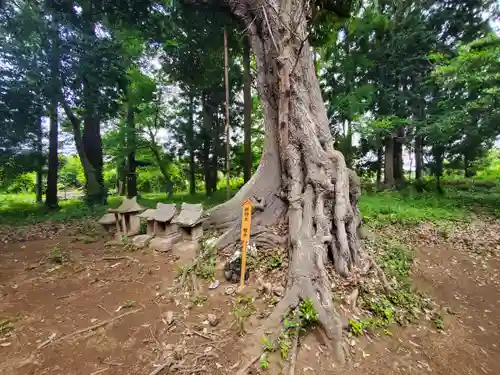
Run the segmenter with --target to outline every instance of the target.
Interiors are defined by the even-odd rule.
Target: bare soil
[[[194,254],[164,254],[149,250],[128,252],[119,247],[105,247],[103,241],[87,244],[75,242],[71,237],[2,245],[0,251],[0,375],[40,374],[83,375],[112,374],[149,375],[174,352],[175,359],[185,364],[170,373],[234,374],[243,359],[241,355],[249,336],[241,336],[230,313],[236,296],[228,293],[233,285],[223,282],[216,290],[209,290],[207,283],[199,282],[198,298],[192,293],[175,293],[169,289],[174,283],[178,267],[190,261]],[[443,306],[445,331],[438,331],[427,322],[404,328],[392,327],[392,336],[380,335],[351,340],[353,355],[346,367],[335,366],[320,335],[308,334],[301,342],[295,374],[346,374],[350,375],[387,374],[500,374],[500,315],[498,309],[500,302],[500,261],[497,256],[468,252],[465,246],[454,247],[448,240],[430,244],[423,241],[417,243],[414,276],[416,285]],[[246,332],[252,332],[270,309],[266,300],[258,298],[256,302],[257,311],[245,325]],[[60,340],[64,336],[128,312],[126,316],[94,329]],[[245,293],[257,296],[255,279],[252,275]],[[58,247],[63,254],[63,265],[58,265],[51,258]],[[215,315],[219,321],[213,328],[207,320],[208,313]],[[254,367],[251,374],[267,373]],[[168,311],[173,312],[173,322],[168,321]],[[497,240],[491,246],[500,246]]]

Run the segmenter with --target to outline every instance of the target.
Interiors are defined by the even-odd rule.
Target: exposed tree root
[[[290,368],[289,375],[293,375],[295,374],[295,370],[296,360],[298,352],[298,344],[299,338],[300,328],[301,327],[297,326],[293,339],[292,349],[291,353],[290,364]]]

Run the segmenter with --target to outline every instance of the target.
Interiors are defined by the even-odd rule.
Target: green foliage
[[[64,258],[63,250],[61,247],[55,246],[49,252],[49,259],[53,262],[60,265],[63,264]]]
[[[298,317],[301,323],[300,323],[302,327],[306,328],[315,324],[319,320],[319,316],[313,305],[312,299],[307,299],[301,301],[298,307]]]
[[[360,336],[363,335],[365,326],[365,323],[362,321],[354,320],[350,319],[349,322],[349,328],[352,333],[356,336]]]
[[[277,269],[281,267],[283,260],[281,254],[278,252],[274,252],[276,253],[273,253],[268,262],[268,269]]]
[[[266,370],[269,368],[269,362],[267,353],[264,353],[260,356],[259,361],[259,365],[261,369]]]
[[[7,194],[28,193],[33,193],[35,189],[36,179],[36,174],[33,172],[27,172],[29,173],[24,173],[17,175],[13,181],[9,184],[6,190]]]
[[[442,314],[440,314],[436,313],[432,318],[432,322],[435,328],[441,331],[445,329],[444,322],[444,318]]]
[[[275,350],[275,346],[273,342],[269,339],[270,338],[266,336],[262,338],[261,339],[263,350],[266,351],[271,352]]]
[[[77,156],[69,156],[71,157],[60,156],[60,168],[58,172],[58,180],[61,185],[66,189],[77,188],[82,188],[85,183],[85,178],[83,168],[81,162]]]
[[[248,318],[254,313],[255,309],[254,301],[252,296],[238,296],[233,304],[233,307],[230,313],[234,318],[234,323],[239,334],[242,335],[246,332],[245,327],[245,323]]]

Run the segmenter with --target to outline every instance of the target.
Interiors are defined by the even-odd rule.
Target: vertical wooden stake
[[[240,283],[239,290],[243,289],[245,280],[246,266],[246,252],[247,246],[249,242],[251,229],[252,204],[249,200],[245,200],[242,206],[241,238],[242,245],[241,258],[241,268]]]
[[[248,241],[244,241],[242,242],[241,261],[241,265],[240,284],[239,286],[241,290],[242,289],[244,288],[245,279],[246,267],[246,251],[248,243]]]

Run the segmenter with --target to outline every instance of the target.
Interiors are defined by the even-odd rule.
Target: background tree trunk
[[[245,182],[249,181],[252,171],[252,164],[251,133],[252,121],[251,116],[252,108],[251,85],[250,62],[250,45],[247,37],[243,38],[243,85],[244,107],[244,180]]]
[[[404,128],[398,128],[396,136],[394,139],[394,146],[393,150],[394,162],[393,166],[394,170],[394,178],[396,186],[400,186],[404,184],[403,156],[403,148]]]
[[[44,167],[43,159],[44,161],[43,152],[43,137],[42,120],[42,116],[39,117],[39,122],[37,130],[36,149],[37,158],[36,167],[36,203],[42,203],[43,199],[43,165]]]
[[[127,138],[127,146],[128,150],[127,165],[128,170],[127,177],[127,197],[130,198],[137,196],[137,187],[136,164],[135,158],[136,148],[136,135],[134,109],[131,103],[127,103],[127,123],[128,127]]]
[[[87,202],[90,204],[106,204],[106,191],[104,186],[103,173],[103,156],[102,141],[100,131],[99,98],[101,94],[96,86],[95,79],[90,71],[83,76],[83,104],[84,108],[83,127],[82,141],[83,145],[83,150],[86,160],[91,165],[86,167],[86,186]],[[95,29],[93,4],[90,2],[84,6],[83,13],[84,25],[85,33],[90,37],[95,38]]]
[[[209,100],[209,94],[204,93],[202,97],[203,122],[202,133],[203,148],[202,153],[202,159],[204,175],[205,188],[207,196],[212,196],[212,191],[210,157],[210,132],[213,125],[213,116],[212,109],[208,102]],[[214,139],[214,144],[216,141]]]
[[[46,199],[45,203],[48,208],[53,209],[58,208],[57,183],[58,185],[58,132],[59,128],[58,124],[59,84],[59,47],[58,26],[55,20],[52,22],[51,39],[50,72],[51,82],[51,96],[49,106],[49,117],[50,121],[49,138],[49,151],[48,162],[47,185]]]
[[[218,175],[219,162],[220,148],[220,137],[221,121],[220,112],[221,111],[217,110],[213,124],[214,128],[214,135],[212,145],[211,171],[211,175],[210,180],[212,194],[217,191]]]
[[[441,183],[441,179],[443,172],[443,164],[444,148],[441,146],[434,146],[433,149],[433,153],[435,164],[436,187],[439,194],[444,194],[444,190],[442,188]]]
[[[422,180],[423,174],[423,138],[421,135],[417,135],[415,139],[415,164],[416,162],[415,169],[416,179],[418,183]]]
[[[229,58],[227,28],[226,26],[224,29],[224,55],[225,95],[225,127],[226,149],[226,199],[229,199],[231,195],[230,178],[230,142],[229,109]]]
[[[196,190],[196,174],[195,157],[194,134],[194,98],[192,94],[190,94],[189,101],[189,107],[187,137],[187,141],[189,149],[189,168],[190,190],[190,194],[195,196]]]
[[[384,187],[389,189],[394,187],[395,183],[394,182],[394,141],[392,136],[388,136],[385,140],[384,176]]]
[[[382,167],[384,159],[384,150],[382,145],[380,145],[377,149],[377,164],[376,183],[377,189],[381,189],[382,173]]]

